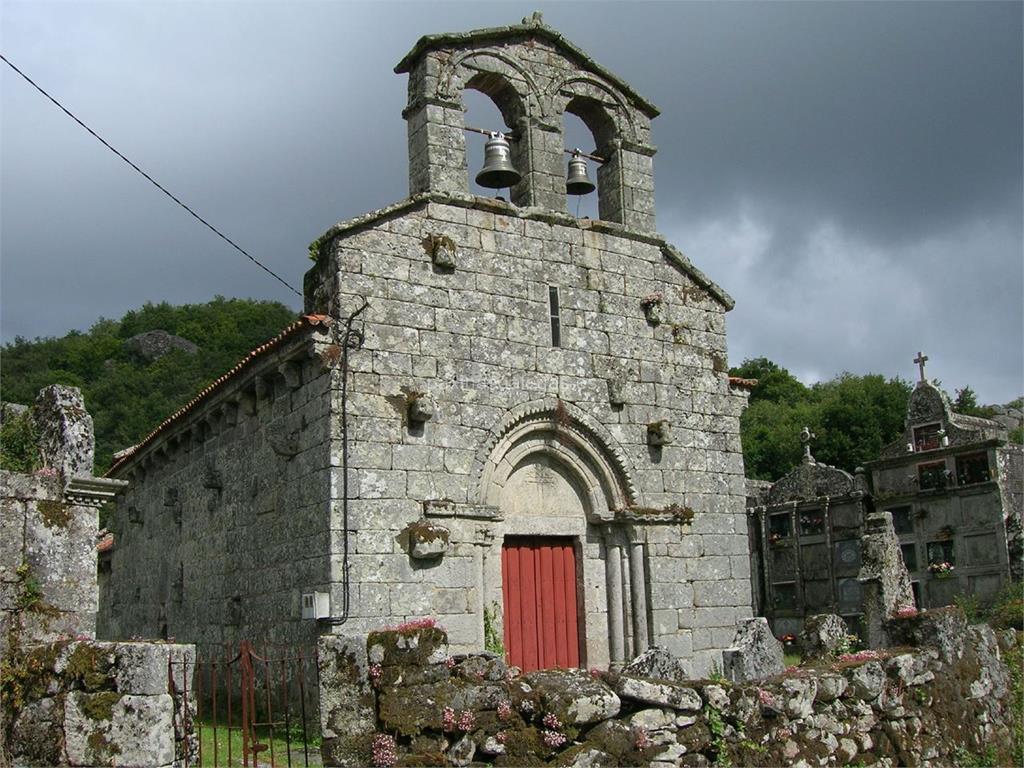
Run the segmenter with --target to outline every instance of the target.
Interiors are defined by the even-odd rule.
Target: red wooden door
[[[504,607],[504,640],[509,663],[520,667],[525,671],[555,667],[578,667],[580,662],[576,590],[576,567],[572,540],[563,538],[510,537],[505,540],[502,551],[502,579]]]

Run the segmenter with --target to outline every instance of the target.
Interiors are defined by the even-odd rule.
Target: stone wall
[[[186,697],[181,664],[172,665],[169,676],[169,658],[194,664],[195,652],[192,646],[145,643],[109,643],[90,641],[75,641],[33,646],[4,658],[2,684],[4,704],[2,723],[8,758],[16,765],[85,766],[106,766],[158,768],[182,765],[187,751],[194,763],[197,748],[187,713],[195,711],[190,697]]]
[[[587,663],[601,665],[615,660],[613,614],[624,610],[625,648],[640,651],[648,640],[692,660],[696,671],[707,670],[731,638],[735,620],[750,615],[749,566],[739,425],[746,394],[732,389],[726,372],[725,313],[731,301],[666,242],[618,227],[482,199],[422,197],[335,228],[322,239],[320,264],[307,275],[308,308],[344,317],[366,299],[364,347],[352,353],[349,403],[353,548],[351,631],[366,631],[386,620],[432,615],[444,622],[458,651],[478,649],[483,645],[483,608],[502,603],[501,546],[507,535],[571,536],[578,543],[580,591],[584,604]],[[426,514],[450,529],[451,545],[444,557],[429,565],[410,561],[402,531]],[[552,345],[549,296],[552,285],[560,291],[561,345]],[[406,419],[411,396],[430,402],[434,415],[423,424]],[[675,520],[629,513],[674,508],[692,512],[692,520]],[[450,250],[455,268],[438,268],[432,257],[437,247]],[[648,426],[670,426],[670,443],[654,445]],[[646,316],[644,299],[658,296],[658,318]],[[340,504],[334,502],[332,530],[341,531]],[[620,609],[609,592],[624,594]]]
[[[62,482],[55,474],[46,472],[27,475],[0,470],[0,655],[6,652],[12,631],[24,642],[49,642],[63,636],[95,637],[97,601],[95,542],[97,530],[97,510],[93,507],[80,505],[66,499]]]
[[[284,343],[251,361],[244,373],[192,403],[189,411],[112,469],[113,474],[130,482],[108,524],[116,537],[100,613],[99,637],[107,639],[169,638],[206,645],[236,644],[242,639],[295,644],[316,642],[316,622],[301,619],[300,594],[327,589],[330,578],[330,545],[328,498],[332,491],[330,442],[329,391],[331,377],[317,353],[324,328],[297,328]]]
[[[321,713],[325,765],[465,765],[469,764],[590,766],[605,765],[702,766],[714,765],[949,765],[983,757],[991,765],[1011,764],[1012,696],[1009,673],[1000,655],[1014,647],[1019,654],[1020,635],[1010,630],[998,636],[986,625],[967,627],[962,614],[950,608],[893,620],[890,632],[903,646],[821,660],[757,683],[732,684],[721,680],[684,680],[668,661],[639,660],[619,674],[588,673],[582,670],[550,670],[521,675],[490,654],[451,655],[444,632],[433,627],[373,633],[367,639],[326,637],[321,640]]]

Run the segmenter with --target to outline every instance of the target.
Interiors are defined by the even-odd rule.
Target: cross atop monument
[[[917,364],[918,364],[920,372],[920,383],[926,383],[925,370],[925,364],[930,358],[919,351],[916,358],[912,361]]]
[[[811,454],[811,441],[815,439],[816,435],[806,426],[801,431],[800,436],[800,440],[804,445],[804,453],[803,462],[807,464],[814,463],[813,457]]]

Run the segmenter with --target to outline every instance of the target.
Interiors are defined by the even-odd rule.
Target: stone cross
[[[804,451],[805,453],[803,459],[804,463],[813,463],[814,460],[811,454],[811,441],[817,437],[806,425],[801,431],[800,436],[800,440],[804,445]]]
[[[920,372],[920,382],[922,383],[926,382],[925,371],[925,364],[930,358],[919,351],[917,357],[912,361],[917,364],[918,364]]]

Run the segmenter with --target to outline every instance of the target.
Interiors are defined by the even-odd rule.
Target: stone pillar
[[[512,202],[520,206],[534,206],[563,212],[567,211],[566,174],[563,147],[563,136],[560,126],[547,125],[534,118],[526,116],[521,119],[515,129],[520,139],[512,144],[512,162],[522,175],[522,181],[511,190]]]
[[[633,652],[634,657],[639,655],[648,649],[649,645],[647,617],[645,562],[645,544],[641,541],[633,540],[630,544],[630,577],[634,643]]]
[[[655,232],[655,216],[653,164],[654,147],[630,143],[615,138],[604,151],[608,156],[605,163],[600,165],[597,172],[599,191],[599,215],[602,220],[618,222],[633,230],[649,232]]]
[[[886,625],[893,613],[900,608],[915,605],[909,575],[903,561],[898,539],[894,531],[891,514],[881,509],[866,516],[863,529],[862,544],[862,566],[857,579],[863,586],[865,639],[869,648],[886,647],[889,643]]]
[[[620,545],[613,540],[614,529],[605,529],[605,545],[606,581],[610,661],[613,668],[620,668],[625,662],[624,611],[623,598],[622,557]]]
[[[87,413],[81,392],[77,388],[63,385],[51,385],[41,390],[35,401],[34,416],[42,465],[57,470],[66,483],[73,477],[88,477],[92,475],[94,463],[94,438],[92,417]]]

